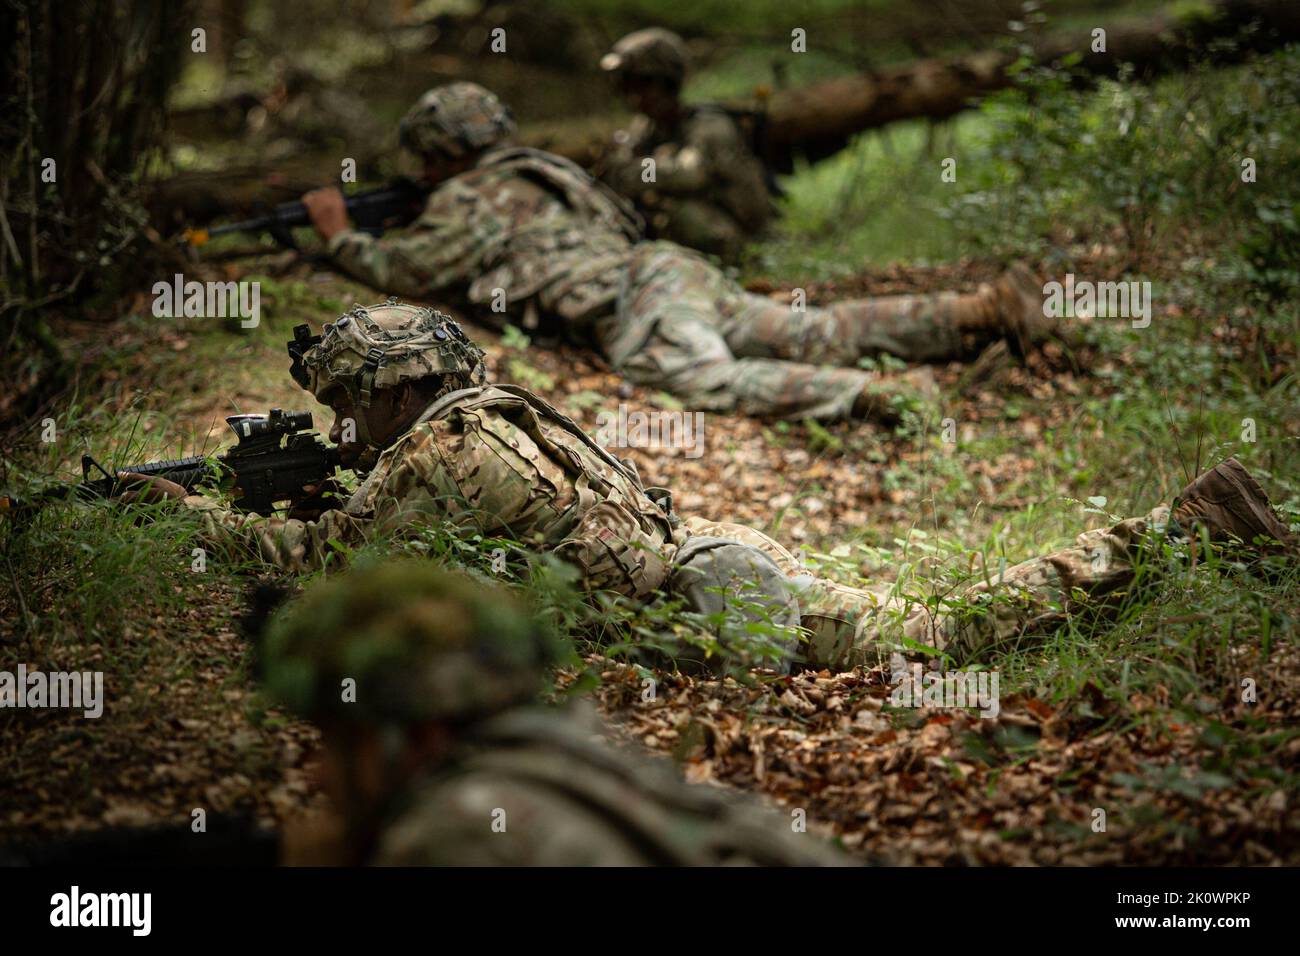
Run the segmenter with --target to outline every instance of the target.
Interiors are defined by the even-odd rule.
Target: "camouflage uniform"
[[[342,509],[308,522],[233,513],[207,497],[188,497],[187,504],[202,509],[210,537],[253,547],[265,560],[293,570],[323,565],[337,541],[351,549],[373,534],[417,530],[426,523],[449,522],[551,550],[580,568],[582,586],[645,601],[662,588],[678,593],[705,615],[721,611],[716,586],[728,587],[736,603],[753,602],[755,583],[773,621],[802,626],[808,639],[789,655],[813,666],[842,669],[875,662],[878,656],[910,641],[942,648],[960,656],[980,656],[1010,640],[1044,634],[1079,608],[1087,607],[1128,584],[1145,541],[1164,532],[1167,508],[1080,536],[1077,546],[1024,562],[973,586],[961,618],[891,595],[891,588],[857,589],[810,575],[790,552],[761,532],[739,525],[691,518],[682,523],[663,506],[664,496],[646,491],[633,470],[601,448],[572,421],[524,388],[472,384],[481,372],[472,353],[459,353],[463,364],[418,423],[380,454],[377,465]],[[342,334],[328,325],[321,343],[301,355],[307,373],[294,376],[320,398],[341,386],[358,393],[358,382],[392,383],[451,366],[459,330],[436,334],[456,324],[434,312],[391,305],[351,312]],[[377,342],[393,349],[392,361],[368,378],[365,357]]]
[[[959,660],[985,659],[1019,641],[1043,638],[1081,610],[1102,608],[1107,598],[1121,593],[1134,578],[1144,549],[1156,548],[1169,530],[1169,509],[1161,505],[1145,516],[1080,534],[1074,546],[1022,562],[984,578],[936,606],[918,596],[898,594],[893,586],[853,587],[810,574],[790,551],[759,531],[737,524],[688,519],[684,525],[690,534],[737,540],[766,554],[786,575],[798,605],[800,626],[806,631],[806,645],[799,657],[812,667],[841,670],[885,664],[894,653],[913,656],[918,645],[942,650]]]
[[[704,537],[732,540],[766,556],[786,577],[788,588],[768,589],[779,614],[793,595],[806,637],[803,659],[815,666],[838,670],[886,663],[895,652],[906,655],[920,647],[936,648],[959,660],[986,659],[1023,641],[1039,640],[1078,614],[1105,613],[1121,601],[1142,572],[1152,579],[1181,564],[1186,553],[1205,539],[1249,544],[1252,557],[1300,557],[1300,538],[1274,510],[1265,491],[1240,463],[1230,458],[1192,480],[1169,506],[1157,506],[1145,515],[1079,534],[1074,545],[991,573],[954,595],[937,600],[901,594],[892,587],[856,588],[810,575],[790,552],[762,533],[740,525],[690,519],[684,524],[692,542]],[[738,587],[755,576],[751,568],[732,558]]]
[[[550,710],[532,705],[557,647],[555,638],[505,591],[481,586],[415,559],[348,573],[315,586],[296,608],[276,618],[264,639],[262,654],[267,690],[299,712],[321,722],[327,744],[333,744],[340,724],[367,727],[400,744],[409,728],[436,721],[451,727],[452,747],[414,777],[399,783],[369,813],[379,819],[350,819],[352,851],[370,865],[837,865],[847,861],[812,835],[793,833],[788,819],[711,788],[686,786],[664,763],[636,760],[596,740],[601,728],[587,709]],[[338,687],[349,676],[357,683],[355,701],[343,702]]]
[[[495,148],[485,151],[472,169],[445,181],[431,193],[424,214],[404,232],[384,239],[349,230],[332,238],[327,251],[340,269],[385,293],[443,301],[480,320],[499,325],[507,319],[528,329],[544,327],[600,352],[631,381],[672,392],[697,409],[794,418],[845,418],[865,414],[862,396],[881,390],[918,403],[924,400],[911,383],[855,368],[861,358],[884,352],[918,362],[959,355],[964,330],[993,327],[1003,306],[991,288],[969,295],[896,296],[846,302],[804,312],[742,290],[706,260],[672,243],[640,243],[636,218],[625,203],[569,161],[536,150]],[[420,141],[422,150],[451,137],[422,130],[418,105],[404,124],[404,141]],[[493,132],[510,126],[488,107],[480,108]],[[452,97],[437,89],[426,96],[440,102]],[[491,138],[475,125],[473,144]]]
[[[617,132],[613,147],[603,159],[601,178],[620,194],[634,200],[654,236],[729,259],[736,258],[744,244],[760,234],[773,212],[766,174],[747,137],[733,117],[722,107],[704,105],[681,108],[675,121],[661,123],[645,115],[636,117],[628,129]],[[668,31],[653,27],[625,36],[601,62],[602,68],[618,77],[644,79],[662,83],[675,94],[684,80],[687,56],[681,39]],[[654,180],[646,182],[645,159],[654,159]]]
[[[502,534],[561,555],[583,569],[587,588],[614,590],[636,599],[647,596],[662,584],[675,547],[673,521],[644,491],[634,471],[587,437],[578,426],[540,398],[514,386],[481,386],[481,353],[455,349],[464,334],[447,317],[408,306],[387,304],[355,310],[327,327],[321,341],[303,354],[296,380],[327,404],[334,390],[345,387],[354,398],[367,397],[369,390],[435,374],[446,374],[444,390],[410,430],[388,447],[345,506],[312,522],[231,512],[209,497],[190,496],[185,503],[202,511],[209,537],[253,545],[261,558],[288,570],[322,567],[338,542],[352,549],[373,535],[393,535],[431,521],[447,521],[488,534]],[[387,356],[377,367],[367,367],[366,358],[373,348]]]

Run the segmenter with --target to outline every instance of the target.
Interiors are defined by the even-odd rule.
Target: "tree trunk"
[[[143,0],[10,0],[0,5],[0,92],[0,340],[4,345],[0,379],[17,383],[36,382],[29,390],[19,384],[0,401],[0,415],[23,415],[57,387],[67,364],[45,321],[51,304],[80,309],[91,292],[108,292],[127,283],[140,261],[133,191],[145,162],[160,143],[166,96],[189,49],[188,5],[186,1],[158,4]]]

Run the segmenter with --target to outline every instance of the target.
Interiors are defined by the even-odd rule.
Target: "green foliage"
[[[1224,275],[1237,277],[1279,302],[1296,288],[1300,178],[1300,47],[1291,47],[1233,68],[1198,67],[1147,86],[1125,72],[1082,92],[1076,55],[1053,65],[1016,64],[1016,85],[985,98],[978,110],[943,123],[905,122],[861,135],[851,147],[782,181],[787,191],[777,238],[752,250],[749,272],[820,279],[855,270],[864,261],[947,258],[972,249],[999,258],[1069,261],[1069,245],[1116,242],[1131,268],[1142,269],[1157,246],[1196,246],[1225,256]],[[943,157],[957,158],[957,181],[944,184],[938,174]],[[1243,160],[1255,161],[1256,182],[1242,182]]]
[[[577,570],[538,547],[507,537],[485,535],[475,530],[467,514],[464,526],[446,522],[428,523],[393,535],[373,538],[357,549],[346,549],[347,565],[371,565],[397,554],[414,554],[448,568],[465,571],[486,582],[521,593],[562,634],[569,635],[577,651],[648,666],[710,671],[746,679],[751,666],[771,666],[781,659],[796,636],[774,623],[760,605],[739,594],[730,603],[737,610],[753,610],[760,620],[742,627],[734,627],[731,616],[707,615],[687,610],[680,600],[661,598],[647,605],[630,601],[609,591],[588,595],[578,589]],[[305,587],[318,578],[341,571],[344,561],[325,569],[296,576],[295,585]],[[260,569],[264,573],[279,573],[269,565]]]
[[[1300,295],[1300,201],[1264,200],[1256,208],[1259,225],[1247,233],[1240,243],[1241,264],[1231,264],[1257,295],[1271,301],[1282,302]]]
[[[504,347],[517,353],[521,356],[509,358],[507,362],[508,380],[536,391],[549,391],[555,387],[555,380],[553,376],[525,361],[523,357],[531,345],[531,338],[516,326],[507,325],[502,335],[501,342]]]
[[[11,573],[4,603],[27,634],[47,644],[81,640],[99,641],[119,651],[128,651],[122,621],[146,608],[155,613],[176,614],[185,604],[191,577],[191,549],[200,544],[192,517],[161,506],[142,506],[132,515],[106,501],[75,506],[60,504],[45,508],[30,522],[5,520],[3,545]]]
[[[251,273],[243,277],[241,281],[258,283],[261,302],[271,307],[271,311],[298,309],[307,309],[335,317],[344,311],[342,303],[336,296],[322,294],[304,281],[280,279],[263,274]]]
[[[185,606],[210,600],[203,591],[220,561],[200,534],[195,514],[166,504],[125,507],[106,501],[72,501],[53,501],[34,513],[0,518],[0,548],[4,553],[5,574],[0,577],[0,607],[16,633],[30,641],[29,649],[54,649],[63,643],[102,642],[129,664],[138,652],[130,638],[162,616],[178,617]],[[23,501],[53,483],[80,480],[67,460],[87,449],[107,469],[212,451],[197,440],[176,433],[171,416],[138,407],[123,414],[103,405],[85,409],[74,395],[57,421],[56,441],[35,443],[5,459],[5,488]],[[210,570],[195,574],[193,549],[202,547]],[[226,570],[242,570],[237,563]]]
[[[741,4],[726,0],[705,0],[687,5],[664,3],[660,0],[558,0],[557,5],[584,19],[600,18],[620,30],[630,30],[652,23],[687,34],[729,32],[779,34],[776,24],[782,27],[789,21],[789,6],[779,0],[754,0]],[[843,12],[864,7],[887,8],[888,0],[808,0],[799,5],[800,22],[810,24]]]
[[[954,154],[986,119],[978,114],[967,114],[935,127],[921,121],[900,122],[884,129],[859,135],[847,149],[814,165],[801,165],[793,176],[781,179],[787,194],[780,204],[782,214],[774,237],[750,249],[747,271],[809,281],[853,273],[865,262],[883,263],[896,259],[938,259],[957,255],[961,248],[937,211],[944,196],[955,187],[940,180],[941,159]],[[966,165],[959,164],[959,181]]]
[[[1019,65],[1016,86],[987,98],[980,110],[987,120],[983,136],[970,143],[958,193],[942,211],[964,240],[998,255],[1024,255],[1026,248],[1046,252],[1069,237],[1104,239],[1108,229],[1116,229],[1131,264],[1145,263],[1153,241],[1173,230],[1194,232],[1197,243],[1248,242],[1261,230],[1294,228],[1294,216],[1285,214],[1296,202],[1300,161],[1293,146],[1300,129],[1300,48],[1293,47],[1230,70],[1200,67],[1152,85],[1138,84],[1127,70],[1088,93],[1078,93],[1073,58],[1052,66]],[[1251,158],[1262,172],[1253,184],[1241,181],[1242,162]]]
[[[500,340],[503,347],[519,351],[526,351],[531,343],[531,338],[515,325],[506,325]]]

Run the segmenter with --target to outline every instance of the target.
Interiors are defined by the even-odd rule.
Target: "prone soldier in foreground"
[[[638,760],[595,739],[601,728],[588,708],[541,707],[536,702],[557,645],[553,634],[502,589],[485,587],[414,558],[346,573],[316,586],[272,623],[261,645],[267,690],[321,728],[325,747],[322,781],[334,807],[330,817],[286,830],[286,864],[455,865],[843,865],[848,860],[810,833],[794,833],[787,818],[714,788],[685,785],[662,761]],[[340,689],[344,679],[355,680],[355,699],[344,702]]]
[[[0,846],[0,865],[80,866],[327,865],[465,866],[712,865],[808,866],[845,865],[852,861],[812,833],[794,831],[788,817],[716,788],[687,785],[662,759],[638,759],[599,740],[602,727],[588,703],[550,708],[537,700],[563,645],[539,617],[502,588],[488,587],[422,559],[407,558],[347,572],[319,583],[274,617],[258,638],[259,672],[267,694],[318,725],[324,744],[318,775],[331,809],[288,821],[279,832],[249,819],[215,816],[201,833],[184,824],[110,828],[32,844]]]
[[[445,521],[489,535],[507,535],[573,563],[587,592],[610,591],[641,602],[667,591],[708,616],[726,612],[738,635],[758,618],[779,625],[792,635],[784,663],[841,670],[888,660],[893,651],[924,645],[965,659],[985,656],[1002,644],[1044,635],[1076,613],[1100,609],[1131,585],[1140,566],[1167,543],[1193,542],[1202,533],[1214,541],[1238,540],[1295,557],[1298,539],[1272,509],[1265,491],[1233,458],[1194,479],[1169,506],[1080,535],[1075,546],[1024,561],[967,588],[958,613],[893,593],[892,586],[850,587],[809,573],[792,553],[768,536],[744,525],[675,516],[658,490],[644,488],[635,470],[606,451],[561,412],[523,388],[485,383],[481,352],[446,315],[393,302],[354,309],[313,338],[303,326],[291,346],[294,379],[337,414],[330,439],[341,441],[345,422],[356,422],[357,440],[339,444],[340,463],[347,468],[379,455],[367,477],[345,503],[299,501],[298,513],[309,520],[241,514],[153,478],[155,489],[202,511],[209,537],[253,550],[275,565],[292,569],[320,567],[340,545],[351,549],[372,535],[402,533]]]

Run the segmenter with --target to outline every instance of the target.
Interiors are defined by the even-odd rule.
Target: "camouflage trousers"
[[[1022,641],[1044,637],[1077,613],[1102,609],[1133,582],[1146,543],[1164,538],[1170,510],[1162,505],[1143,516],[1078,535],[1074,546],[1025,561],[985,577],[943,601],[929,602],[920,596],[900,594],[892,585],[869,588],[850,587],[809,573],[789,550],[759,531],[737,524],[688,519],[686,526],[690,534],[732,538],[762,550],[790,577],[798,597],[801,627],[808,633],[802,661],[808,666],[838,670],[888,663],[891,653],[915,654],[916,645],[934,647],[960,660],[985,659]]]
[[[958,311],[984,308],[978,295],[941,294],[852,300],[804,311],[759,295],[746,292],[705,259],[671,243],[658,242],[639,245],[628,266],[615,314],[596,323],[596,342],[613,366],[634,382],[677,394],[695,408],[772,417],[836,419],[851,417],[856,398],[872,384],[905,395],[913,386],[857,367],[860,358],[885,353],[911,361],[931,361],[954,357],[962,350]]]

